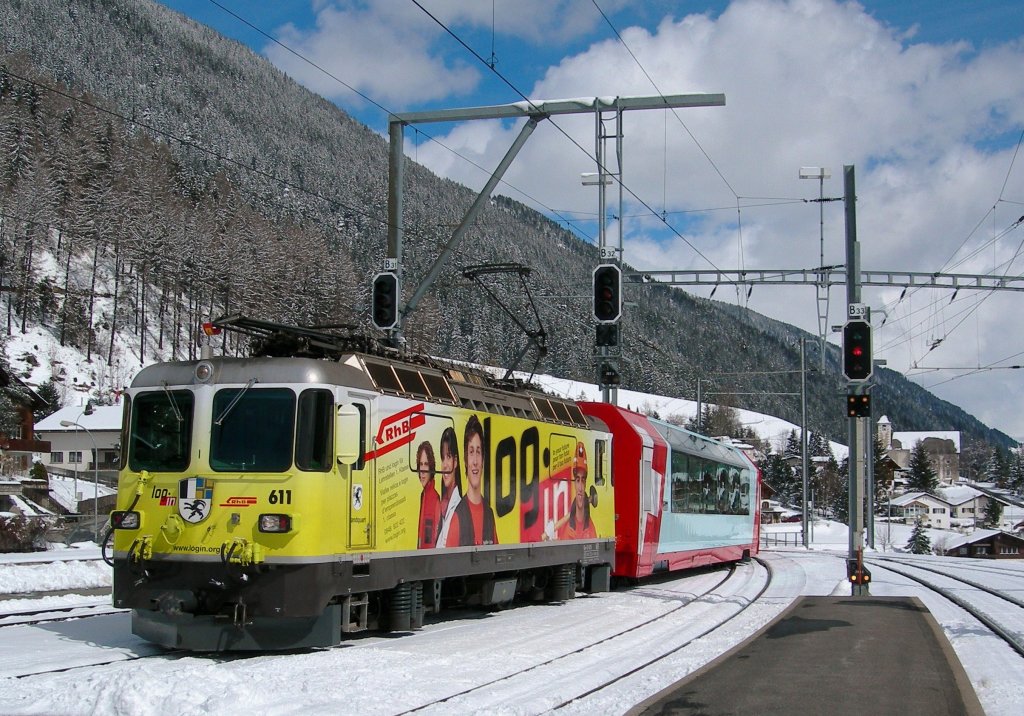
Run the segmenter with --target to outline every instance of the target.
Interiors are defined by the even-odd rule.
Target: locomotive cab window
[[[333,414],[334,404],[331,392],[323,389],[304,390],[299,396],[296,429],[295,462],[297,469],[312,471],[328,471],[332,468],[333,448]]]
[[[133,471],[183,471],[187,469],[190,461],[194,401],[193,394],[189,391],[160,390],[137,395],[132,407],[130,435],[128,444],[129,464]]]
[[[605,464],[607,445],[606,440],[597,440],[595,443],[595,460],[596,466],[594,484],[600,486],[605,485]]]
[[[131,410],[132,402],[130,395],[125,395],[122,417],[122,424],[120,436],[120,445],[128,447],[130,444]],[[118,469],[122,470],[128,465],[128,449],[120,450],[118,461]]]
[[[296,404],[295,394],[286,388],[233,388],[219,390],[214,397],[213,408],[214,423],[212,427],[210,454],[210,466],[214,471],[265,472],[281,472],[291,467]]]

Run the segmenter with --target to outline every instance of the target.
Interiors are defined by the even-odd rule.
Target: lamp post
[[[802,517],[802,525],[803,545],[805,549],[809,548],[811,543],[810,526],[813,522],[813,515],[808,516],[809,481],[808,448],[806,405],[806,387],[805,338],[801,335],[800,342],[801,376],[801,454],[802,476],[802,502],[803,506]]]
[[[89,430],[76,421],[62,420],[59,424],[64,427],[76,427],[76,432],[79,427],[85,431],[93,446],[94,489],[94,534],[98,529],[98,450],[96,441]]]

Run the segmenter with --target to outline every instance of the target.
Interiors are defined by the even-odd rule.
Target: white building
[[[109,470],[117,470],[119,462],[123,405],[108,406],[93,406],[88,414],[85,406],[64,407],[35,424],[35,432],[44,440],[50,442],[50,453],[41,455],[41,461],[48,470],[67,474]]]
[[[951,505],[945,500],[930,494],[922,492],[909,492],[892,499],[891,506],[894,516],[903,518],[906,523],[911,524],[919,520],[927,527],[938,529],[949,529],[950,523]]]
[[[976,527],[978,523],[983,521],[991,498],[981,491],[969,486],[962,485],[940,489],[942,496],[950,504],[950,511],[951,525],[955,527]]]

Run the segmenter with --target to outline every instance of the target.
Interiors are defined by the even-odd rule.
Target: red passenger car
[[[738,448],[607,403],[580,402],[583,413],[604,423],[612,434],[612,475],[616,512],[616,548],[614,576],[637,578],[657,573],[749,558],[758,551],[760,473],[747,456]]]

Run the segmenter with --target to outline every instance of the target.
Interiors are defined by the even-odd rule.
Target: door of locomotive
[[[351,550],[368,550],[373,548],[373,527],[376,461],[367,449],[371,440],[370,428],[373,423],[371,411],[373,407],[369,401],[352,398],[351,403],[361,413],[360,430],[360,457],[351,467],[349,475],[347,495],[348,503],[348,545]]]

